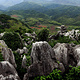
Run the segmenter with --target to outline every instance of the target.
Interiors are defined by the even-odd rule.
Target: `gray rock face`
[[[74,54],[75,60],[77,64],[76,66],[78,66],[76,67],[80,66],[80,45],[78,45],[74,47]]]
[[[35,39],[37,35],[36,34],[35,32],[31,33],[25,33],[24,35],[28,37],[30,37],[35,41],[37,39]]]
[[[60,70],[62,70],[63,67],[63,73],[65,71],[64,67],[62,63],[58,64],[56,61],[54,52],[53,51],[53,50],[49,44],[45,41],[42,42],[42,41],[39,42],[33,43],[32,47],[31,58],[32,65],[28,67],[27,72],[27,74],[25,74],[24,80],[26,79],[26,75],[28,77],[32,77],[44,75],[47,75],[52,72],[54,68],[60,69],[59,68],[60,67],[61,67]]]
[[[14,67],[17,67],[15,60],[14,54],[13,53],[11,49],[9,49],[3,40],[0,40],[0,47],[2,55],[5,61],[9,61]]]
[[[35,32],[31,33],[25,33],[26,36],[34,38],[37,36]]]
[[[67,32],[67,30],[65,26],[63,25],[61,25],[61,33],[63,33]]]
[[[28,49],[25,47],[22,48],[24,49],[18,49],[15,51],[21,55],[28,52]]]
[[[24,56],[22,62],[22,68],[27,68],[26,63],[27,65],[27,59],[25,55]]]
[[[55,51],[55,56],[57,60],[58,61],[63,64],[66,69],[70,66],[69,65],[75,66],[76,64],[75,60],[73,59],[75,59],[74,56],[73,49],[69,44],[63,43],[58,43],[53,47],[54,53]]]
[[[4,32],[5,33],[0,33],[0,38],[6,33]]]
[[[25,33],[25,35],[29,37],[29,36],[33,36],[29,33]]]
[[[45,42],[39,42],[33,43],[32,47],[31,58],[32,63],[36,63],[36,61],[44,61],[48,62],[51,66],[52,70],[54,67],[53,68],[53,63],[54,63],[52,59],[54,59],[54,55],[55,56],[53,51],[51,47],[48,43],[44,41]]]
[[[74,40],[78,40],[80,35],[80,34],[79,32],[78,34],[79,30],[74,30],[73,28],[73,30],[68,32],[63,35],[65,36],[69,36],[70,39]]]
[[[59,43],[55,45],[53,49],[54,49],[56,59],[62,63],[66,66],[68,65],[68,54],[67,53],[68,49],[66,47],[67,45],[65,43],[61,44]]]
[[[0,62],[0,80],[20,80],[20,79],[14,67],[13,68],[13,64],[12,66],[8,61],[4,61]]]
[[[23,80],[29,80],[28,74],[26,73],[23,78]]]

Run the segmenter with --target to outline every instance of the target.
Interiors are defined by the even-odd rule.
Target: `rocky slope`
[[[62,71],[61,74],[63,74],[69,70],[69,66],[76,67],[80,66],[80,45],[74,45],[67,43],[58,43],[53,47],[50,46],[47,41],[36,41],[35,36],[36,38],[36,33],[25,33],[24,35],[27,36],[28,37],[27,41],[28,40],[26,44],[27,44],[26,47],[21,48],[23,49],[19,49],[15,50],[15,54],[14,52],[13,54],[14,51],[13,51],[9,48],[8,47],[4,41],[2,40],[0,40],[0,56],[2,53],[2,57],[3,59],[4,60],[0,61],[0,79],[3,80],[20,80],[20,77],[21,79],[22,80],[28,80],[32,79],[33,80],[34,77],[38,76],[42,76],[42,75],[46,76],[51,73],[54,69],[60,70]],[[67,32],[67,31],[64,25],[62,26],[61,27],[61,31],[54,37],[58,36],[57,37],[65,35]],[[27,45],[30,45],[32,44],[33,42],[31,52],[32,53],[28,52]],[[23,72],[22,71],[23,76],[21,78],[19,71],[22,70]],[[28,66],[29,60],[29,53],[30,55],[31,63]],[[30,44],[28,44],[28,42],[29,40],[30,42],[29,37],[32,38],[31,42]],[[80,34],[78,33],[76,33],[74,34],[74,30],[72,33],[72,34],[76,35],[76,34]],[[49,38],[49,40],[54,39],[56,38],[53,37],[51,38]],[[76,37],[72,36],[74,39],[77,40]],[[76,36],[79,37],[79,36],[80,35]],[[20,37],[23,37],[23,35],[22,36]],[[79,38],[78,39],[79,41]],[[23,41],[24,43],[24,40]]]

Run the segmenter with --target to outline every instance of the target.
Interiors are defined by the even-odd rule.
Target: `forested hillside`
[[[0,32],[9,31],[13,31],[11,32],[16,31],[17,31],[21,29],[26,31],[27,29],[28,31],[29,27],[27,24],[25,24],[22,22],[16,19],[10,17],[10,16],[3,14],[1,14],[0,17]],[[23,27],[22,28],[22,26],[23,26]]]
[[[80,14],[80,7],[76,6],[66,5],[56,4],[52,3],[46,4],[43,5],[42,3],[42,5],[40,4],[29,2],[25,2],[27,1],[20,3],[15,5],[8,8],[6,9],[8,10],[0,12],[0,14],[3,13],[4,13],[11,16],[12,17],[27,23],[26,19],[31,18],[35,18],[35,19],[39,18],[43,18],[44,22],[43,20],[44,24],[45,22],[44,18],[45,19],[48,21],[50,20],[51,21],[57,21],[59,23],[66,25],[75,25],[80,26],[80,18],[79,20]]]

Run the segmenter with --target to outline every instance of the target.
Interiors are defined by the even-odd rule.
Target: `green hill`
[[[10,16],[3,14],[1,14],[0,17],[0,33],[6,31],[13,31],[11,32],[15,31],[19,31],[20,29],[25,30],[25,31],[29,29],[29,26],[26,24],[25,24],[22,22],[16,19],[10,17]]]
[[[33,10],[37,9],[42,8],[42,6],[35,3],[26,2],[22,2],[22,3],[17,4],[8,8],[8,10],[22,10],[33,9],[31,10],[35,9]]]

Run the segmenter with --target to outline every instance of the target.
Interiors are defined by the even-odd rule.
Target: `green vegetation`
[[[27,70],[21,67],[22,62],[22,58],[21,57],[18,53],[14,52],[13,51],[15,58],[15,59],[17,66],[16,70],[17,70],[19,77],[20,75],[21,80],[22,80],[24,75],[27,71]]]
[[[26,32],[27,29],[28,31],[29,27],[27,24],[25,24],[22,22],[16,19],[10,17],[10,16],[3,14],[1,14],[0,17],[0,33],[4,32],[5,31],[11,32],[9,31],[14,32],[18,32],[16,31],[20,32],[21,35],[23,33]]]
[[[54,71],[47,76],[39,76],[33,79],[36,80],[61,80],[62,78],[61,73],[60,75],[61,71],[56,69],[54,70],[52,70]]]
[[[75,44],[78,45],[80,44],[80,40],[77,41],[77,40],[74,41],[68,38],[70,37],[66,36],[68,37],[62,36],[61,36],[56,39],[58,40],[53,40],[52,38],[52,40],[48,42],[51,47],[54,47],[56,45],[54,44],[61,43],[70,43],[68,44],[73,43]]]
[[[19,48],[22,48],[23,46],[23,44],[19,36],[20,35],[14,32],[7,32],[7,34],[6,32],[2,38],[6,43],[10,49],[11,48],[13,50],[15,50]]]
[[[3,57],[0,51],[0,62],[3,61],[4,61]]]
[[[38,37],[38,41],[47,41],[49,33],[49,30],[48,29],[44,29],[40,31],[37,36]]]
[[[11,16],[16,18],[17,19],[18,19],[27,23],[26,20],[26,19],[33,18],[37,19],[40,18],[46,19],[48,22],[50,19],[50,23],[52,21],[55,21],[62,24],[67,25],[76,25],[80,26],[80,7],[78,6],[71,6],[67,5],[53,4],[54,3],[49,4],[45,4],[44,6],[33,3],[26,2],[22,2],[22,3],[16,5],[9,8],[8,7],[8,11],[1,11],[1,13],[4,13]],[[24,8],[23,6],[24,4]],[[54,23],[53,25],[55,25]],[[16,16],[13,16],[14,15]]]
[[[33,79],[36,80],[80,80],[80,76],[79,78],[80,74],[80,65],[77,69],[77,67],[71,67],[71,69],[69,69],[68,73],[66,73],[63,75],[62,75],[60,70],[54,69],[56,70],[52,70],[54,71],[47,76],[39,76]]]

